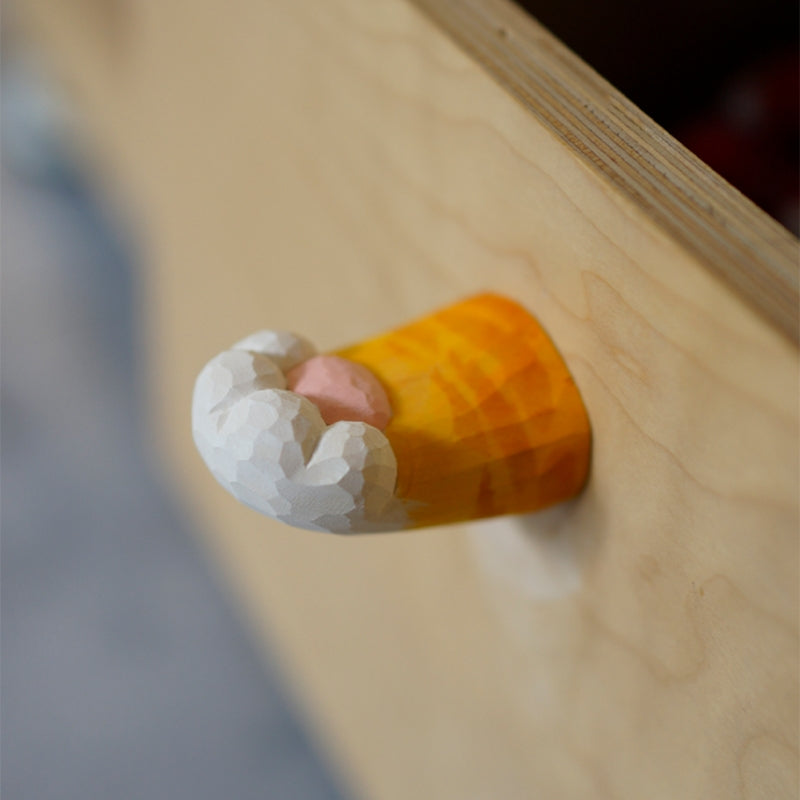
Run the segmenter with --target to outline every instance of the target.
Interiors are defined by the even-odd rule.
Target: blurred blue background
[[[2,74],[2,389],[0,427],[2,450],[2,627],[2,800],[262,799],[327,800],[345,797],[294,712],[275,668],[257,655],[217,577],[157,479],[144,444],[141,377],[136,350],[137,256],[134,237],[88,178],[64,137],[66,111],[41,76],[29,52],[5,47]]]

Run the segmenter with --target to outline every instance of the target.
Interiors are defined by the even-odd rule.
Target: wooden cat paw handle
[[[308,341],[287,332],[261,331],[210,360],[196,381],[192,413],[194,438],[201,455],[218,481],[236,498],[259,511],[296,527],[345,533],[399,530],[538,510],[570,498],[581,490],[588,475],[591,439],[588,417],[570,372],[538,322],[521,306],[501,296],[483,294],[438,311],[406,326],[329,355],[318,356]]]

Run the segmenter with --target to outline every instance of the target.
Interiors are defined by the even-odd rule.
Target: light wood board
[[[97,45],[53,0],[28,0],[30,26],[51,49],[83,101],[102,152],[134,199],[149,239],[145,313],[156,439],[190,511],[204,527],[257,635],[277,643],[298,695],[354,789],[366,798],[781,798],[795,796],[798,783],[798,352],[789,337],[721,276],[790,274],[797,243],[650,124],[612,139],[634,179],[654,151],[666,186],[698,176],[723,263],[710,270],[711,256],[609,172],[615,154],[599,155],[514,96],[428,16],[402,0],[225,4],[140,2],[131,6],[125,49]],[[189,440],[189,405],[193,378],[208,357],[257,327],[295,328],[323,348],[340,347],[483,288],[510,295],[536,313],[565,356],[588,406],[595,434],[592,478],[579,501],[536,517],[386,536],[345,539],[287,529],[235,505],[205,471]],[[560,63],[594,100],[586,119],[609,118],[620,99],[596,77],[588,89],[570,57],[533,24],[509,14],[508,40],[525,37],[525,58],[535,65]]]

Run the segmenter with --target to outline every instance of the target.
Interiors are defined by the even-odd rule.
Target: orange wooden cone
[[[589,470],[591,436],[589,420],[575,383],[547,334],[526,310],[506,298],[483,293],[393,331],[339,351],[335,354],[364,365],[378,377],[388,393],[394,414],[385,432],[397,458],[397,497],[405,508],[409,528],[456,522],[497,515],[535,511],[573,497],[584,485]]]

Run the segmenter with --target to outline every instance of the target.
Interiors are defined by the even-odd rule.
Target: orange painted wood
[[[377,375],[390,395],[394,415],[385,432],[394,449],[398,464],[398,496],[405,504],[414,527],[455,522],[503,514],[532,512],[574,496],[585,483],[589,467],[590,435],[589,420],[574,381],[553,344],[536,319],[520,305],[497,295],[482,294],[444,309],[394,331],[339,351],[339,355],[365,365]]]

